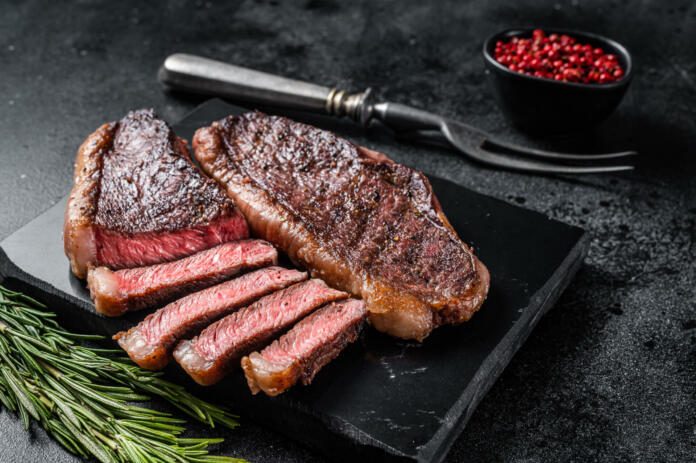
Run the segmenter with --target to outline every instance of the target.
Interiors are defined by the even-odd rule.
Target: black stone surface
[[[196,53],[302,79],[356,89],[371,85],[387,98],[452,115],[508,139],[537,146],[590,152],[634,148],[643,153],[636,173],[563,179],[495,172],[470,163],[450,152],[400,143],[380,133],[364,133],[346,124],[337,131],[361,143],[387,153],[400,162],[589,230],[592,240],[586,263],[555,308],[546,315],[481,404],[448,456],[447,461],[693,461],[696,451],[696,295],[695,290],[696,156],[696,7],[690,1],[521,1],[453,2],[387,1],[311,2],[171,2],[166,5],[132,1],[65,4],[58,2],[4,2],[0,3],[0,234],[4,238],[61,198],[70,187],[73,156],[81,140],[103,121],[117,119],[132,107],[153,106],[167,120],[177,120],[202,100],[162,92],[154,77],[162,58],[175,51]],[[589,30],[614,38],[632,50],[637,75],[617,113],[592,132],[529,139],[505,122],[486,86],[479,49],[484,37],[503,28],[540,25]],[[248,421],[230,437],[229,448],[253,461],[323,461],[319,455]],[[38,429],[26,434],[15,416],[0,410],[0,461],[76,461]]]
[[[480,401],[541,317],[556,301],[574,275],[587,252],[589,238],[581,229],[549,219],[543,215],[463,188],[451,182],[431,177],[434,190],[454,229],[474,247],[492,275],[490,292],[484,309],[463,326],[439,328],[424,343],[400,341],[370,330],[319,375],[309,387],[296,387],[278,397],[251,396],[241,371],[204,393],[224,402],[231,399],[234,408],[260,424],[276,429],[340,461],[386,459],[433,462],[442,460]],[[84,283],[71,273],[60,239],[66,202],[65,198],[1,242],[0,264],[9,286],[19,285],[50,307],[59,307],[64,323],[85,332],[95,332],[110,336],[139,322],[147,314],[142,312],[119,318],[107,318],[96,313]],[[178,136],[190,140],[195,130],[232,114],[240,114],[247,111],[218,100],[210,100],[172,127]],[[196,385],[172,364],[167,373],[191,387]]]

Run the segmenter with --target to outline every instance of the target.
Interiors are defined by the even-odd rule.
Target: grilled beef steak
[[[144,368],[155,370],[163,369],[171,359],[171,355],[177,341],[195,335],[207,325],[228,314],[239,307],[249,304],[260,297],[306,279],[308,274],[295,270],[289,270],[278,267],[267,267],[244,275],[237,278],[186,296],[162,308],[145,318],[141,323],[127,331],[119,333],[114,337],[135,363]]]
[[[329,132],[283,118],[253,112],[237,117],[229,117],[197,131],[193,141],[195,155],[204,170],[223,185],[247,218],[250,227],[257,235],[279,246],[292,260],[332,286],[349,292],[366,300],[371,321],[377,329],[404,338],[424,339],[438,324],[466,322],[479,308],[488,293],[489,277],[487,269],[458,237],[445,216],[426,177],[421,173],[395,163],[382,154],[359,147]]]
[[[130,113],[120,121],[104,124],[85,140],[78,152],[75,165],[73,189],[67,204],[63,233],[65,250],[76,276],[85,279],[88,267],[101,265],[114,269],[142,266],[181,258],[224,242],[248,237],[248,232],[244,218],[235,208],[233,202],[215,182],[203,175],[191,161],[184,141],[176,136],[166,122],[157,118],[152,110],[138,110]]]
[[[356,339],[363,325],[366,315],[366,310],[363,301],[351,299],[343,301],[331,303],[311,314],[297,324],[287,333],[260,352],[254,352],[242,359],[241,363],[251,391],[255,394],[262,390],[267,394],[273,396],[280,394],[299,381],[306,385],[310,384],[315,375],[350,343]]]
[[[329,302],[347,297],[346,293],[332,289],[321,280],[314,279],[292,286],[262,298],[253,304],[229,315],[206,328],[194,339],[180,342],[174,352],[175,359],[195,381],[202,385],[211,385],[222,379],[241,357],[263,346],[285,328],[319,307]]]
[[[243,240],[222,244],[185,258],[170,262],[135,268],[112,271],[105,267],[90,268],[88,272],[88,286],[97,311],[108,316],[119,316],[126,312],[156,306],[173,300],[187,293],[207,287],[229,278],[241,271],[273,264],[277,262],[277,251],[273,246],[263,240]]]

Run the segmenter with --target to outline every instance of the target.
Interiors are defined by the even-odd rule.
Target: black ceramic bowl
[[[594,34],[582,32],[556,29],[542,29],[548,34],[566,34],[574,38],[580,43],[602,48],[604,52],[616,55],[620,65],[624,71],[624,75],[619,81],[603,84],[589,84],[565,82],[531,76],[512,71],[495,60],[494,55],[495,43],[499,41],[507,42],[513,37],[531,37],[534,29],[510,29],[491,36],[484,42],[483,51],[487,77],[497,101],[504,112],[514,123],[524,129],[540,133],[566,131],[581,129],[597,124],[606,118],[616,109],[627,89],[632,76],[632,59],[627,49],[613,40]]]

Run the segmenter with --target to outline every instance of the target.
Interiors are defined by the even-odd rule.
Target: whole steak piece
[[[398,337],[422,340],[437,326],[447,323],[454,324],[469,320],[487,297],[490,277],[485,266],[459,238],[447,219],[426,177],[421,173],[392,161],[384,155],[355,145],[329,132],[284,118],[252,112],[238,117],[232,116],[197,130],[193,142],[195,155],[204,170],[223,185],[245,216],[253,232],[283,249],[295,263],[310,270],[313,276],[365,300],[372,324],[379,330]]]
[[[234,203],[214,181],[208,178],[191,162],[185,141],[176,136],[166,122],[157,118],[153,110],[132,111],[120,121],[104,124],[88,137],[79,149],[75,165],[73,189],[67,204],[63,233],[65,251],[70,260],[73,273],[80,278],[86,278],[88,267],[101,265],[114,269],[136,267],[174,260],[231,240],[247,238],[248,230],[244,218],[235,207]]]

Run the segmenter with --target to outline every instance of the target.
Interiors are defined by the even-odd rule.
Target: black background
[[[482,403],[448,457],[448,461],[612,460],[687,461],[696,457],[696,246],[696,144],[696,6],[690,2],[596,1],[540,2],[328,2],[174,2],[155,4],[140,2],[2,2],[0,10],[0,237],[6,236],[52,204],[70,190],[73,156],[82,140],[101,123],[122,117],[127,110],[150,105],[169,121],[176,121],[203,99],[164,93],[154,77],[165,55],[179,51],[200,54],[255,68],[356,91],[372,85],[382,97],[454,116],[509,140],[575,151],[599,151],[633,148],[642,153],[635,173],[564,179],[520,175],[481,168],[448,151],[406,145],[379,133],[365,133],[346,124],[337,131],[366,146],[386,152],[397,161],[589,230],[593,239],[588,259],[559,303],[542,321]],[[582,29],[610,36],[627,46],[635,57],[636,77],[618,112],[594,131],[531,140],[518,132],[502,118],[485,83],[479,47],[487,35],[519,24]],[[1,410],[0,462],[74,460],[37,428],[25,434],[17,417]],[[240,455],[254,461],[323,461],[318,455],[247,421],[232,437]]]

